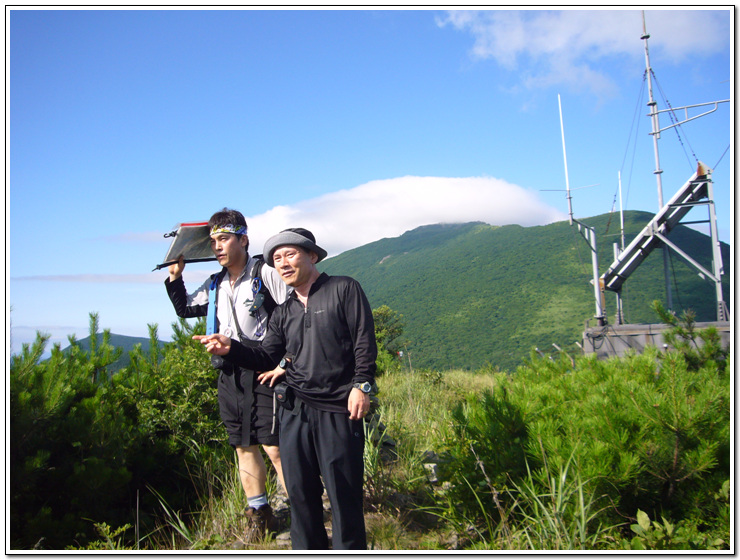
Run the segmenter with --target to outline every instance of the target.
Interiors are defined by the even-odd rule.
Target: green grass
[[[579,382],[573,371],[589,368],[598,376],[618,364],[631,370],[638,361],[651,361],[649,357],[604,363],[576,356],[576,370],[569,359],[558,362],[532,360],[527,376],[523,370],[511,375],[489,366],[475,372],[418,370],[388,373],[378,378],[379,404],[373,424],[367,424],[365,506],[369,548],[373,550],[623,550],[629,548],[680,545],[685,548],[727,548],[730,516],[722,517],[729,511],[728,486],[706,502],[706,512],[716,507],[718,523],[710,527],[696,516],[669,522],[664,520],[645,529],[631,521],[637,512],[620,511],[624,521],[614,522],[614,515],[601,515],[612,508],[580,461],[584,458],[571,451],[569,456],[541,441],[538,452],[529,451],[539,464],[527,467],[517,478],[496,472],[474,441],[458,441],[460,450],[470,449],[475,459],[461,476],[462,480],[432,480],[425,463],[451,449],[449,443],[464,436],[454,411],[461,406],[470,414],[489,401],[483,395],[524,389],[509,381],[525,380],[527,394],[544,404],[548,391],[569,394],[569,382]],[[146,538],[141,548],[152,550],[285,550],[287,543],[269,537],[258,543],[242,543],[244,499],[235,463],[221,475],[209,477],[201,511],[186,516],[172,511],[163,502],[160,529]],[[472,506],[465,509],[457,500],[466,491]],[[118,543],[122,549],[131,544],[118,538],[104,540],[107,545]],[[383,430],[395,444],[390,448],[382,444]],[[474,421],[486,423],[486,416],[477,416]],[[201,488],[205,472],[198,473]],[[566,410],[578,404],[565,402]],[[218,470],[214,464],[204,470]],[[270,492],[276,488],[272,479]]]

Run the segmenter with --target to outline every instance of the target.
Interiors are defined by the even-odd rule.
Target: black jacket
[[[286,382],[305,403],[320,409],[335,412],[347,412],[347,401],[353,382],[374,382],[377,352],[372,312],[369,303],[358,282],[349,277],[331,276],[322,273],[311,288],[308,299],[308,307],[304,307],[293,292],[274,312],[261,348],[248,348],[233,341],[227,358],[239,365],[260,371],[272,370],[284,355],[292,355],[292,366],[286,372]]]

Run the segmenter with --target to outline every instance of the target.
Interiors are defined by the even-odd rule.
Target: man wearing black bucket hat
[[[249,348],[223,335],[197,336],[210,353],[226,357],[238,364],[261,371],[271,371],[285,353],[293,356],[291,367],[285,372],[284,404],[280,414],[280,442],[285,480],[291,504],[291,537],[293,549],[327,549],[329,542],[323,525],[322,478],[331,504],[332,512],[332,549],[367,549],[363,510],[363,452],[364,444],[363,419],[370,407],[370,392],[374,382],[377,352],[372,311],[360,284],[352,278],[320,274],[315,265],[328,255],[316,242],[310,231],[299,228],[282,231],[268,240],[264,248],[265,261],[275,268],[285,283],[294,289],[288,299],[275,310],[261,348]],[[261,375],[259,381],[273,385],[281,372]]]

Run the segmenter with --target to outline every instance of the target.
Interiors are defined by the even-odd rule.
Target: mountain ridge
[[[123,348],[120,358],[108,366],[108,371],[113,373],[130,364],[129,352],[134,349],[137,344],[141,344],[143,354],[148,354],[150,347],[150,339],[148,338],[110,333],[110,345],[115,348]],[[89,335],[81,339],[76,340],[76,344],[85,352],[89,352],[91,343],[92,337]],[[97,333],[97,345],[101,344],[103,339],[103,333]],[[61,350],[66,353],[71,351],[71,344]],[[160,346],[164,346],[165,342],[160,340]]]
[[[362,284],[373,309],[385,304],[404,317],[409,348],[418,366],[440,369],[482,367],[488,364],[512,370],[536,347],[549,351],[554,344],[573,352],[586,324],[595,314],[590,250],[575,228],[564,221],[542,226],[492,226],[479,221],[462,224],[431,224],[413,229],[396,238],[385,238],[323,261],[318,267],[327,273],[354,277]],[[625,314],[629,323],[656,323],[657,319],[648,308],[653,299],[663,299],[664,288],[662,258],[652,254],[624,286]],[[672,259],[672,271],[679,293],[691,293],[691,305],[674,296],[676,308],[691,307],[697,312],[697,320],[715,321],[714,291],[709,282],[703,282],[682,260]],[[600,273],[613,261],[612,241],[618,238],[618,224],[610,213],[585,219],[597,232]],[[679,226],[670,233],[670,238],[705,266],[709,267],[709,237],[685,226]],[[653,216],[647,212],[632,211],[624,213],[627,243]],[[606,292],[607,314],[614,317],[614,294]],[[723,259],[729,264],[729,246],[722,244]],[[725,275],[723,285],[729,294],[729,277]]]
[[[329,274],[350,276],[360,281],[373,309],[386,305],[404,318],[406,351],[411,353],[414,367],[439,369],[475,369],[490,365],[513,371],[535,347],[550,353],[554,343],[568,352],[578,352],[575,342],[580,342],[584,326],[595,314],[590,250],[573,225],[564,221],[541,226],[494,226],[481,222],[430,224],[414,228],[397,237],[384,238],[319,262],[319,269]],[[664,300],[663,259],[658,252],[651,255],[624,285],[624,309],[627,323],[655,323],[659,321],[649,308],[652,299]],[[673,280],[679,288],[674,298],[676,309],[693,308],[697,321],[715,321],[714,287],[680,259],[672,259]],[[668,236],[707,269],[711,269],[710,237],[680,224]],[[585,219],[597,232],[600,272],[604,272],[614,259],[611,243],[618,238],[618,221],[608,214]],[[137,344],[142,344],[142,352],[149,352],[149,338],[111,334],[111,345],[124,349],[121,358],[109,368],[113,372],[128,364],[128,352]],[[653,217],[648,212],[630,211],[624,213],[626,243]],[[614,323],[614,293],[606,292],[608,322]],[[729,245],[721,243],[725,270],[729,270]],[[729,304],[729,272],[722,277],[725,300]],[[89,336],[78,341],[83,350],[89,350]]]

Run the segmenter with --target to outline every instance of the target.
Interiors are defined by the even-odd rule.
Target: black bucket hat
[[[301,247],[309,251],[315,252],[318,256],[318,263],[327,256],[327,252],[316,244],[314,235],[308,230],[301,228],[291,228],[282,231],[268,239],[264,246],[263,252],[267,264],[274,267],[273,256],[275,250],[282,246],[293,245]]]

